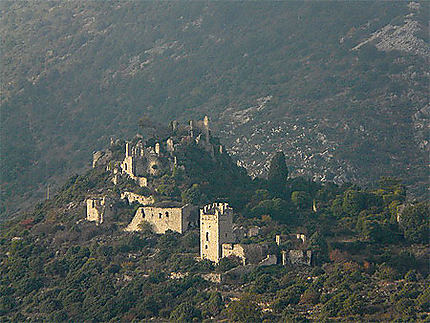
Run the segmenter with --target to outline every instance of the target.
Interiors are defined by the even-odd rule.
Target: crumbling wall
[[[268,246],[264,244],[240,244],[224,243],[222,246],[222,257],[236,256],[242,259],[243,265],[250,264],[258,264],[264,259],[268,256],[269,250]]]
[[[273,265],[277,264],[277,256],[273,254],[270,254],[265,257],[267,258],[265,258],[259,262],[259,266],[266,266]]]
[[[140,231],[140,224],[147,222],[151,225],[155,233],[162,234],[169,230],[181,233],[184,233],[188,228],[190,222],[192,207],[188,205],[181,207],[151,207],[153,206],[140,207],[137,211],[130,224],[125,229],[125,231]]]
[[[246,263],[246,259],[245,250],[241,244],[225,243],[223,244],[222,245],[222,258],[227,257],[234,256],[239,258],[242,260],[242,264],[245,265]]]
[[[87,206],[86,219],[88,221],[95,222],[97,226],[103,223],[108,219],[111,218],[114,212],[113,201],[106,197],[97,197],[93,198],[88,198],[86,201]]]
[[[147,197],[142,195],[137,194],[132,192],[125,192],[121,193],[121,199],[127,199],[130,204],[134,202],[137,202],[142,205],[151,205],[155,203],[154,197],[152,196]]]
[[[312,251],[310,250],[289,250],[287,251],[283,251],[282,254],[282,264],[285,265],[289,263],[289,264],[296,265],[302,265],[311,266],[312,256]]]

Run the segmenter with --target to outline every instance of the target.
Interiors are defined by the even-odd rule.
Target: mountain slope
[[[426,7],[399,2],[351,3],[277,3],[207,3],[199,2],[177,3],[163,2],[157,3],[113,1],[108,3],[92,2],[31,3],[25,2],[3,2],[1,28],[3,43],[1,127],[2,149],[2,212],[11,214],[44,194],[47,181],[54,185],[63,181],[64,176],[88,166],[90,151],[103,146],[110,136],[128,137],[138,132],[137,119],[146,114],[161,123],[176,118],[183,121],[208,115],[217,122],[214,126],[231,152],[255,175],[264,174],[264,165],[273,150],[284,149],[294,174],[307,174],[323,179],[368,181],[383,175],[401,176],[421,195],[426,181],[428,109],[427,89],[428,81],[428,53],[419,46],[428,43]],[[382,46],[392,34],[390,30],[407,30],[418,47]],[[405,41],[396,37],[393,43]]]

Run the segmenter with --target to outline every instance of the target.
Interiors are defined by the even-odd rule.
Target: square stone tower
[[[225,243],[234,242],[233,227],[233,209],[226,203],[213,203],[203,207],[200,211],[200,253],[202,259],[208,259],[216,263],[218,263],[222,256],[222,244]]]

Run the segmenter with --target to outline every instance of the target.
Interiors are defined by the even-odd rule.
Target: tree
[[[219,314],[219,312],[223,309],[224,305],[221,295],[219,292],[212,292],[209,299],[206,304],[207,305],[206,307],[207,313],[211,315],[211,316],[215,316]]]
[[[415,243],[428,243],[429,241],[428,229],[430,224],[430,210],[429,203],[422,202],[415,205],[411,205],[405,208],[401,215],[400,220],[400,227],[402,228],[404,236],[408,241]]]
[[[291,201],[300,209],[310,209],[312,204],[312,199],[309,193],[302,191],[294,191],[291,195]]]
[[[254,216],[270,215],[274,219],[281,222],[286,222],[292,219],[289,219],[289,210],[287,202],[280,198],[274,198],[276,199],[262,201],[257,205],[251,209],[251,214]]]
[[[186,302],[179,305],[171,312],[170,319],[175,322],[192,322],[195,320],[199,321],[200,319],[201,321],[201,314],[200,310],[196,309],[191,303],[187,302]]]
[[[241,300],[232,302],[228,309],[229,318],[232,322],[249,323],[254,323],[261,322],[261,314],[256,302],[255,299],[250,296],[244,296]]]
[[[356,215],[362,210],[365,208],[365,199],[363,193],[359,191],[353,190],[349,190],[345,192],[342,207],[344,212],[345,212],[350,215]]]
[[[422,311],[429,312],[430,310],[430,288],[428,287],[417,297],[416,301],[418,306]]]
[[[361,296],[357,293],[353,293],[344,301],[343,306],[343,311],[348,314],[361,314],[362,311],[364,306],[364,303]]]
[[[285,156],[283,152],[277,152],[272,159],[270,165],[268,176],[268,183],[269,189],[275,196],[282,197],[285,193],[285,187],[286,181],[288,177],[288,171],[285,159]]]
[[[199,184],[193,184],[190,188],[182,192],[181,196],[183,203],[188,203],[196,205],[206,202],[207,197],[202,193],[201,188]]]

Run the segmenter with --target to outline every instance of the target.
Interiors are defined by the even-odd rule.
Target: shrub
[[[228,315],[229,319],[233,322],[248,323],[256,323],[261,322],[261,313],[254,298],[248,295],[242,298],[241,300],[232,302],[228,309]]]

